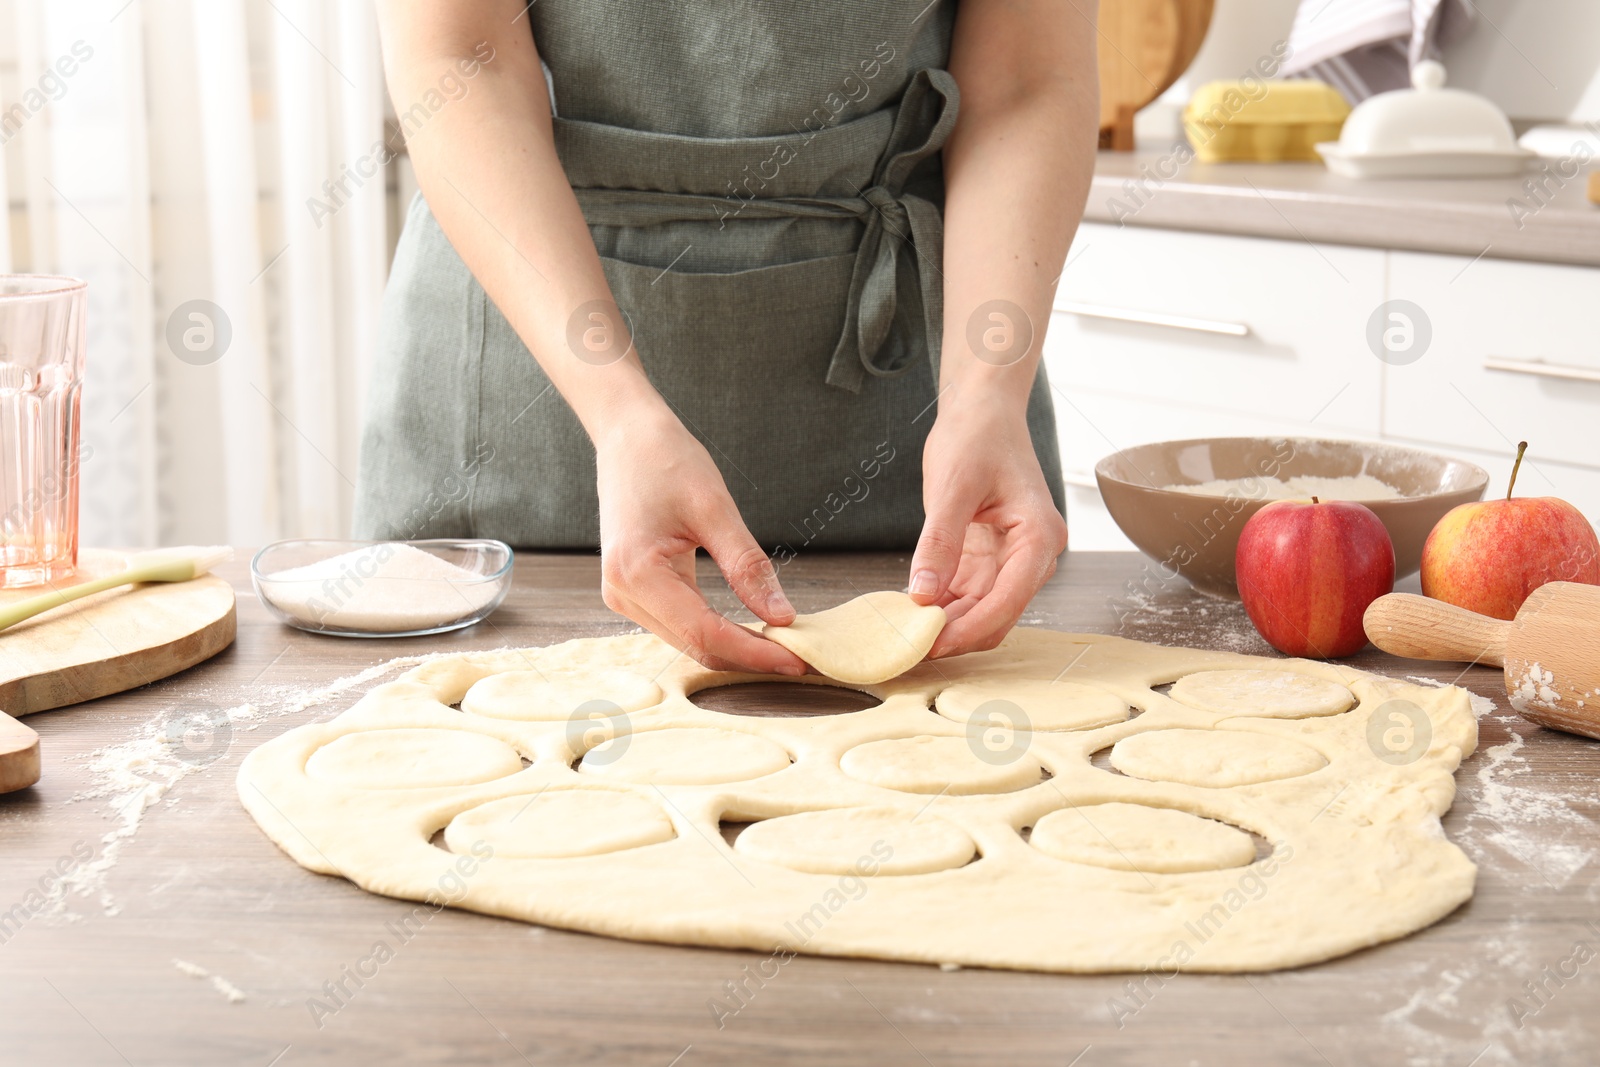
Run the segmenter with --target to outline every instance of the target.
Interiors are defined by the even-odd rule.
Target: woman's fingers
[[[627,596],[639,613],[624,612],[638,621],[638,614],[650,617],[658,625],[648,628],[707,667],[719,670],[735,670],[797,676],[806,673],[805,663],[785,648],[734,623],[712,609],[696,587],[664,560],[658,566],[642,568],[628,585]]]
[[[991,588],[987,589],[971,607],[946,626],[930,651],[929,658],[937,658],[993,648],[1015,624],[1037,591],[1055,573],[1059,552],[1039,536],[1012,531],[1010,535],[1022,538],[1001,562]]]
[[[706,549],[741,602],[764,622],[778,626],[785,626],[794,621],[796,613],[782,589],[775,568],[766,554],[750,534],[737,512],[730,508],[730,514],[725,514],[715,530],[707,531],[703,538]]]

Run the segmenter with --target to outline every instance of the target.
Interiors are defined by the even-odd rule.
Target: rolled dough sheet
[[[851,684],[876,684],[901,675],[922,661],[945,625],[946,617],[942,607],[917,605],[908,594],[891,591],[879,591],[863,595],[834,608],[798,617],[786,627],[763,625],[763,635],[782,645],[825,676]]]
[[[333,720],[301,726],[261,745],[243,761],[238,793],[253,819],[298,863],[380,893],[593,933],[656,942],[1043,971],[1260,971],[1314,963],[1410,934],[1442,918],[1471,896],[1476,868],[1440,829],[1460,761],[1476,744],[1476,723],[1464,690],[1412,684],[1329,664],[1148,645],[1109,637],[1017,629],[995,650],[921,664],[890,680],[864,686],[882,703],[854,714],[776,718],[731,715],[696,707],[688,693],[753,678],[707,671],[648,634],[578,640],[550,647],[443,656],[373,689]],[[1432,727],[1425,750],[1403,766],[1368,738],[1382,705],[1401,698],[1424,710]],[[1048,719],[1037,699],[1067,673],[1098,712],[1033,728],[975,711],[992,700],[1011,700],[1031,718]],[[1196,687],[1216,695],[1214,671],[1263,671],[1292,676],[1196,707],[1174,698]],[[603,700],[612,686],[618,708],[652,696],[659,700],[597,720],[554,721],[544,701]],[[532,693],[530,676],[484,685],[511,672],[596,681]],[[1304,697],[1312,689],[1354,703],[1343,711]]]

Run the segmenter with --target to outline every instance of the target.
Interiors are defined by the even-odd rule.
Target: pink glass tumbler
[[[85,361],[86,282],[68,277],[37,275],[0,275],[0,590],[54,582],[74,574],[78,553],[80,402]]]

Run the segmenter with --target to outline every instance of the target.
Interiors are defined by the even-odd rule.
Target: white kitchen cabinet
[[[1088,224],[1081,227],[1060,281],[1044,353],[1053,380],[1070,391],[1085,389],[1290,421],[1316,420],[1331,433],[1377,435],[1382,366],[1365,343],[1367,322],[1383,298],[1383,251],[1208,234]]]
[[[1200,233],[1087,224],[1081,228],[1058,289],[1044,353],[1054,392],[1073,550],[1130,549],[1105,510],[1093,481],[1094,464],[1110,452],[1148,442],[1192,437],[1297,435],[1391,441],[1480,463],[1493,477],[1489,493],[1503,493],[1517,439],[1534,442],[1519,479],[1519,495],[1559,495],[1600,521],[1600,353],[1587,320],[1600,303],[1600,269],[1353,248]],[[1430,338],[1421,356],[1410,362],[1379,360],[1367,341],[1369,323],[1384,301],[1407,300],[1421,308]]]
[[[1097,488],[1092,485],[1092,478],[1087,482],[1075,482],[1069,478],[1066,485],[1067,520],[1069,533],[1069,549],[1073,551],[1132,551],[1136,548],[1121,531],[1107,511]]]
[[[1596,528],[1600,530],[1600,469],[1530,455],[1523,463],[1518,475],[1515,495],[1521,497],[1555,496],[1567,500],[1580,510]],[[1510,450],[1487,451],[1429,441],[1419,441],[1396,437],[1391,439],[1395,444],[1422,448],[1477,464],[1489,472],[1490,481],[1485,493],[1485,499],[1505,496],[1514,457]]]
[[[1425,313],[1433,335],[1428,349],[1413,363],[1388,367],[1382,428],[1387,435],[1509,454],[1518,440],[1530,440],[1534,456],[1576,465],[1600,466],[1600,344],[1596,343],[1595,312],[1600,306],[1600,269],[1396,252],[1390,254],[1389,298],[1410,300]]]

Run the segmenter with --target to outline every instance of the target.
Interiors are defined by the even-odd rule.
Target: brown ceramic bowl
[[[1173,485],[1194,485],[1218,480],[1371,475],[1402,493],[1399,499],[1364,501],[1386,525],[1396,552],[1396,579],[1418,572],[1423,544],[1437,521],[1456,505],[1481,499],[1488,482],[1488,472],[1473,464],[1413,449],[1384,444],[1304,438],[1219,438],[1160,442],[1127,449],[1102,459],[1096,466],[1097,483],[1110,515],[1135,545],[1163,566],[1164,574],[1179,573],[1203,593],[1236,600],[1235,555],[1241,528],[1268,500],[1264,486],[1233,495],[1205,495],[1166,488]]]

